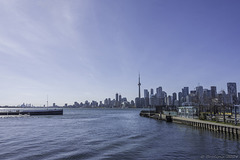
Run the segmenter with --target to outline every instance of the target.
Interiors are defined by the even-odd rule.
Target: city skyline
[[[126,1],[122,0],[110,1],[106,0],[102,1],[92,0],[66,1],[62,0],[56,1],[40,1],[36,2],[28,0],[22,1],[9,0],[0,2],[0,14],[2,18],[0,29],[0,70],[1,74],[0,93],[1,98],[0,105],[18,105],[24,102],[36,105],[45,105],[48,94],[50,104],[55,103],[61,105],[70,104],[76,101],[101,101],[110,96],[114,96],[117,91],[132,101],[138,96],[137,77],[140,71],[141,77],[141,95],[143,95],[143,90],[161,86],[169,94],[180,90],[186,86],[193,90],[198,84],[206,88],[216,86],[219,92],[222,88],[227,92],[227,82],[236,82],[237,90],[240,91],[240,76],[237,72],[240,56],[239,52],[240,30],[240,1],[236,0],[202,0],[192,1],[188,0],[180,1],[149,0],[151,1],[138,0]]]

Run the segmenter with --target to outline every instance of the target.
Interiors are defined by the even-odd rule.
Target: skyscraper
[[[153,95],[154,93],[154,91],[151,87],[150,91],[150,95]]]
[[[175,100],[177,100],[177,94],[174,92],[172,98],[174,103]]]
[[[182,90],[182,95],[185,99],[188,94],[189,96],[189,87],[184,87]]]
[[[156,94],[157,98],[161,98],[162,92],[162,87],[158,87],[156,90]]]
[[[203,86],[200,86],[196,87],[196,93],[198,98],[198,102],[201,103],[203,103]]]
[[[232,82],[228,82],[230,83],[227,83],[228,94],[230,95],[234,95],[237,96],[237,90],[236,83]]]
[[[211,98],[216,98],[217,96],[217,90],[216,86],[211,86]]]
[[[116,102],[118,102],[118,97],[119,99],[118,93],[116,93]]]
[[[146,89],[144,89],[144,98],[149,98],[149,91]]]
[[[237,102],[237,88],[236,83],[232,82],[228,82],[230,83],[227,83],[228,95],[230,99],[229,98],[229,103],[233,103],[236,104]]]
[[[149,92],[146,88],[144,91],[144,96],[145,106],[149,106]]]

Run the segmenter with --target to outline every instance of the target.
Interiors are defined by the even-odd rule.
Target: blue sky
[[[216,85],[218,90],[222,89],[226,90],[227,82],[236,82],[240,92],[240,76],[239,72],[240,54],[240,0],[123,0],[6,0],[0,0],[0,7],[0,80],[0,105],[17,105],[24,102],[36,105],[44,105],[48,94],[50,104],[54,102],[59,105],[66,103],[71,104],[75,101],[95,100],[100,101],[107,97],[114,98],[117,92],[131,100],[138,96],[138,73],[141,72],[142,94],[144,89],[156,88],[160,86],[169,94],[180,91],[186,85],[193,89],[199,84],[209,89],[211,85]]]

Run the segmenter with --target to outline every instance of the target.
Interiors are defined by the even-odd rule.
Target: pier
[[[46,108],[48,109],[42,108],[36,108],[26,109],[18,108],[20,109],[14,108],[16,109],[1,109],[0,111],[0,115],[4,116],[8,115],[6,116],[15,115],[27,115],[31,116],[36,115],[63,115],[63,109],[59,109],[53,108],[50,109]]]
[[[201,128],[207,130],[213,131],[225,134],[230,134],[234,135],[238,138],[240,134],[240,126],[237,126],[225,124],[213,122],[196,119],[187,118],[179,117],[172,116],[172,122],[179,123],[196,127]],[[158,113],[152,113],[155,111],[148,112],[150,111],[141,111],[140,114],[140,116],[148,117],[149,118],[153,118],[157,120],[163,120],[167,121],[167,119],[168,115],[166,115]]]

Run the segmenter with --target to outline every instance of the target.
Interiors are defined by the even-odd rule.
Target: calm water
[[[0,118],[0,159],[17,160],[32,160],[41,159],[45,160],[64,159],[135,159],[221,159],[236,158],[240,159],[240,141],[228,136],[220,135],[216,133],[188,126],[145,118],[139,116],[140,110],[134,109],[64,109],[64,116],[43,116],[15,118]]]

